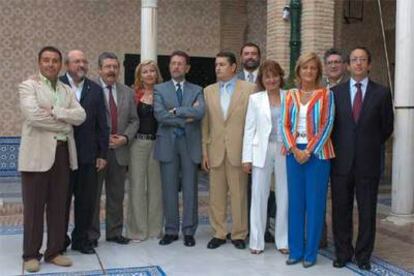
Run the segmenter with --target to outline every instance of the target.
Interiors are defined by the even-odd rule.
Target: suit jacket
[[[74,135],[76,143],[78,162],[80,164],[91,164],[95,163],[97,158],[101,158],[106,159],[109,141],[109,128],[107,123],[105,103],[104,95],[101,86],[89,79],[85,77],[83,88],[81,92],[80,104],[84,109],[86,113],[86,120],[79,126],[74,127]],[[70,85],[67,75],[66,74],[60,77],[60,79],[65,84]]]
[[[370,177],[379,177],[380,173],[381,147],[393,132],[393,110],[391,94],[388,88],[386,88],[372,81],[369,80],[363,102],[361,112],[357,123],[354,122],[352,115],[352,108],[350,92],[350,80],[333,88],[336,109],[336,113],[332,137],[336,154],[336,158],[332,164],[333,173],[338,174],[345,175],[350,173],[353,167],[356,175]]]
[[[269,138],[272,128],[272,123],[271,112],[268,94],[265,90],[257,93],[250,95],[247,111],[245,125],[244,129],[242,163],[251,163],[256,167],[263,168],[265,163],[268,146]],[[278,123],[278,133],[281,133],[281,122]],[[278,137],[278,142],[282,143],[281,137]],[[282,94],[286,91],[280,90],[280,94]]]
[[[174,131],[177,127],[184,128],[185,132],[185,139],[187,147],[191,160],[195,163],[201,163],[201,120],[204,115],[205,106],[202,88],[185,80],[183,87],[183,98],[182,105],[179,106],[176,94],[176,89],[172,80],[154,86],[154,115],[159,124],[158,127],[154,151],[154,158],[163,162],[168,162],[172,161],[174,157],[175,139]],[[176,107],[176,113],[175,115],[168,111]],[[194,122],[185,122],[189,118],[193,118]],[[197,102],[199,104],[193,105]]]
[[[239,72],[238,70],[237,77],[240,81],[241,80],[245,80],[245,75],[243,70],[240,70]]]
[[[126,136],[128,140],[128,144],[122,146],[115,149],[115,154],[119,165],[123,166],[127,166],[129,162],[129,143],[134,139],[139,127],[139,123],[136,106],[134,99],[134,91],[128,87],[118,82],[116,83],[117,99],[117,107],[118,115],[117,126],[118,134]],[[105,99],[106,112],[108,125],[111,131],[111,116],[109,104]],[[97,83],[101,84],[101,80],[98,79]]]
[[[202,124],[202,137],[203,155],[208,156],[211,167],[218,167],[224,162],[225,153],[233,166],[238,167],[242,166],[242,148],[245,119],[249,97],[255,91],[255,85],[241,80],[237,80],[233,94],[230,103],[226,119],[224,119],[220,103],[220,96],[219,83],[212,84],[204,89],[204,94],[206,105],[206,112]]]
[[[19,152],[19,161],[18,167],[19,171],[32,172],[44,172],[49,170],[54,163],[57,143],[57,135],[64,134],[68,136],[68,145],[70,168],[73,170],[77,169],[77,154],[72,125],[79,125],[85,120],[86,114],[84,110],[77,101],[74,94],[69,87],[60,81],[57,81],[56,88],[59,94],[59,105],[54,105],[54,91],[42,81],[39,75],[30,78],[19,85],[20,106],[24,119],[22,127],[21,142]],[[53,109],[54,116],[51,116],[44,108]]]

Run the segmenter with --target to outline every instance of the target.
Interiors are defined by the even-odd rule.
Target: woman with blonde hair
[[[155,142],[157,128],[157,124],[153,112],[153,89],[154,85],[162,82],[162,78],[157,64],[151,60],[147,60],[142,62],[136,67],[135,74],[135,99],[139,121],[139,128],[134,140],[130,142],[129,182],[128,199],[128,206],[126,236],[136,242],[142,241],[148,238],[157,237],[161,236],[163,214],[162,213],[162,196],[159,163],[153,157],[153,149]]]
[[[316,263],[317,255],[324,219],[328,182],[330,170],[330,159],[334,158],[334,151],[330,136],[334,120],[334,96],[327,88],[320,85],[322,74],[322,64],[319,57],[314,53],[305,53],[299,57],[295,70],[298,88],[289,90],[283,98],[281,111],[282,121],[282,137],[284,144],[283,152],[287,155],[287,171],[289,208],[288,213],[288,237],[290,254],[286,264],[292,265],[302,261],[305,268],[311,267]]]

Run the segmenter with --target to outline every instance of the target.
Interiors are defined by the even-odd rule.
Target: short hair
[[[221,51],[216,55],[216,59],[218,57],[223,57],[227,59],[230,64],[230,65],[237,64],[237,62],[235,54],[229,51]]]
[[[47,46],[43,47],[39,52],[38,55],[38,61],[40,61],[42,54],[47,51],[49,52],[53,52],[58,54],[59,56],[59,61],[62,62],[62,55],[61,51],[57,48],[53,46]]]
[[[119,62],[118,58],[115,53],[111,52],[104,52],[100,54],[98,58],[98,64],[99,68],[102,68],[103,62],[106,59],[115,59],[118,63],[119,66]]]
[[[305,64],[312,60],[316,61],[318,70],[317,77],[315,81],[315,83],[319,86],[322,78],[322,64],[321,60],[317,54],[313,52],[309,52],[301,55],[299,57],[296,64],[295,69],[295,80],[297,85],[299,86],[301,85],[300,68]]]
[[[172,57],[177,56],[183,57],[185,60],[187,65],[191,64],[190,63],[190,56],[185,52],[181,50],[177,50],[173,52],[172,52],[170,56],[170,62],[172,58]]]
[[[336,55],[340,56],[343,62],[348,62],[348,57],[344,52],[343,50],[335,48],[329,48],[324,54],[324,58],[323,56],[324,63],[326,63],[329,56],[334,55]]]
[[[150,65],[154,66],[156,73],[156,84],[160,83],[163,81],[162,78],[158,65],[152,60],[144,60],[136,67],[135,72],[135,78],[134,85],[135,89],[139,88],[143,88],[143,83],[141,75],[142,71],[142,68],[145,66]]]
[[[242,53],[245,47],[255,47],[257,49],[259,57],[261,56],[261,52],[260,48],[257,44],[250,42],[245,43],[241,48],[240,51],[240,55],[242,55]]]
[[[347,61],[349,65],[350,61],[350,57],[353,51],[356,50],[362,50],[366,52],[368,59],[368,64],[371,64],[372,58],[371,53],[368,49],[367,47],[363,46],[357,46],[353,48],[352,49],[349,53],[349,57]]]
[[[279,63],[273,60],[265,60],[261,65],[259,68],[258,74],[256,80],[256,84],[259,92],[260,91],[265,90],[265,87],[263,83],[263,76],[265,76],[269,73],[271,73],[275,75],[276,76],[280,76],[280,87],[283,87],[285,83],[284,80],[284,71],[281,67]]]

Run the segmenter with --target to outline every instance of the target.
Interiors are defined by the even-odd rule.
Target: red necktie
[[[362,104],[362,95],[361,82],[360,84],[359,82],[355,84],[357,91],[354,98],[352,112],[353,117],[355,122],[359,122],[358,121],[360,115]]]
[[[112,92],[112,86],[107,86],[107,87],[109,91],[109,104],[111,116],[111,126],[112,126],[111,130],[111,134],[116,134],[117,132],[117,120],[118,116],[117,112],[117,108]]]

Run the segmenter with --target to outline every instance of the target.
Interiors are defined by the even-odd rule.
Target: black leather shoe
[[[195,246],[195,241],[194,236],[190,235],[185,235],[184,238],[184,245],[188,247],[190,247]]]
[[[264,241],[267,243],[273,243],[275,242],[274,238],[269,231],[266,231],[264,237]]]
[[[240,249],[245,249],[246,247],[244,240],[238,239],[237,240],[233,240],[231,241],[235,248]]]
[[[371,265],[369,261],[368,262],[358,263],[358,265],[359,269],[363,270],[367,270],[367,271],[371,270]]]
[[[130,241],[131,240],[127,238],[122,236],[114,236],[116,237],[106,238],[106,241],[111,242],[113,242],[124,245],[129,243]]]
[[[80,244],[73,243],[71,247],[72,249],[80,252],[84,254],[95,254],[95,250],[94,249],[91,245],[87,244],[82,245]]]
[[[91,246],[94,248],[98,247],[98,240],[89,240],[90,247]]]
[[[207,248],[211,249],[215,249],[222,245],[226,243],[226,240],[225,239],[213,238],[212,238],[207,245]]]
[[[298,263],[301,262],[301,259],[296,259],[290,258],[286,261],[286,265],[293,265]]]
[[[162,239],[159,241],[159,245],[166,245],[170,244],[174,241],[178,240],[178,235],[171,235],[167,234],[165,235],[164,235]]]
[[[337,259],[333,261],[333,267],[337,268],[341,268],[345,267],[347,262],[350,262],[350,260],[345,260]]]
[[[71,241],[70,237],[66,234],[65,236],[64,247],[61,252],[62,253],[66,252],[68,247],[70,246],[71,242]]]
[[[227,233],[226,238],[227,240],[231,240],[231,233]]]

